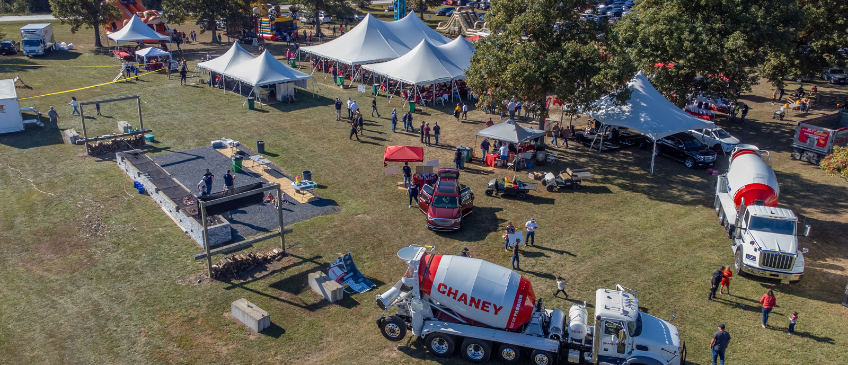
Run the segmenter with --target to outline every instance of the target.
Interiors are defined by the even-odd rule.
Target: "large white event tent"
[[[435,45],[425,38],[417,46],[403,56],[390,61],[363,66],[363,69],[370,71],[375,74],[384,76],[401,82],[400,87],[404,84],[419,86],[433,84],[435,93],[435,83],[451,82],[451,87],[455,87],[454,80],[460,80],[466,77],[464,72],[470,65],[470,59],[474,51],[468,41],[460,37],[455,40],[443,45]]]
[[[653,87],[644,74],[640,70],[627,85],[631,92],[631,98],[623,105],[616,105],[612,97],[608,96],[596,101],[594,105],[596,110],[589,111],[586,114],[605,125],[619,126],[640,132],[653,140],[653,149],[656,150],[656,140],[677,133],[695,129],[715,128],[715,124],[695,117],[685,112],[669,101]],[[652,153],[651,168],[653,174],[654,160],[656,153]]]
[[[313,78],[312,76],[293,69],[279,61],[266,51],[262,53],[259,57],[255,57],[244,49],[236,41],[230,49],[221,56],[198,64],[199,68],[210,71],[210,87],[212,87],[211,73],[216,73],[229,78],[254,86],[253,93],[260,87],[276,84],[278,101],[285,95],[293,95],[294,85],[306,89],[308,79]],[[313,81],[313,97],[314,95],[314,79]],[[226,87],[223,92],[226,93]]]
[[[151,40],[160,41],[168,41],[170,44],[170,37],[156,32],[145,24],[138,16],[133,15],[129,22],[118,31],[107,35],[107,47],[108,45],[108,39],[112,39],[118,44],[129,42],[134,42]]]
[[[300,48],[305,53],[310,54],[339,63],[354,66],[372,63],[382,62],[395,59],[405,54],[421,43],[425,39],[436,45],[440,45],[448,43],[450,39],[440,34],[422,22],[413,11],[399,21],[387,22],[378,19],[369,14],[349,32],[332,41],[323,44]]]

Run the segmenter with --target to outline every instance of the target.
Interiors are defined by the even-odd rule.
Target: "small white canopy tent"
[[[640,70],[627,85],[631,92],[631,98],[623,105],[615,105],[614,100],[608,96],[594,102],[597,110],[586,112],[587,115],[606,125],[624,127],[641,133],[649,137],[654,143],[654,150],[656,150],[656,140],[677,133],[695,129],[715,128],[715,124],[695,117],[685,112],[669,101],[653,87],[644,74]],[[655,153],[652,153],[651,172],[653,172]]]
[[[0,133],[7,133],[16,132],[24,130],[24,126],[21,114],[16,91],[15,84],[13,79],[4,79],[0,81]]]
[[[158,57],[168,57],[169,59],[172,57],[171,53],[156,47],[148,47],[143,49],[136,52],[136,56],[139,56],[145,59],[145,64],[147,58]]]
[[[544,131],[532,128],[526,127],[516,124],[514,120],[510,119],[503,122],[481,130],[476,133],[477,136],[508,142],[516,144],[542,137],[546,134]]]
[[[245,61],[227,69],[222,73],[223,75],[247,84],[254,86],[254,92],[258,92],[257,88],[277,84],[277,97],[280,101],[283,95],[291,95],[294,91],[293,86],[297,86],[303,88],[307,88],[307,79],[313,79],[313,97],[314,95],[314,79],[311,75],[295,70],[284,64],[272,56],[268,51],[264,51],[261,55],[251,60]]]
[[[166,41],[170,42],[170,37],[156,32],[150,28],[137,16],[133,15],[129,22],[122,28],[118,31],[107,35],[107,44],[109,39],[112,39],[118,44],[129,42],[133,42],[150,40],[161,41]]]

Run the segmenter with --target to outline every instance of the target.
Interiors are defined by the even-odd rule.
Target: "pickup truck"
[[[443,231],[454,231],[460,229],[462,224],[462,219],[473,211],[473,204],[474,196],[470,187],[466,187],[458,183],[459,170],[451,168],[438,169],[436,182],[432,185],[422,185],[418,200],[419,209],[426,214],[427,227],[432,230]]]
[[[793,150],[791,155],[793,159],[807,161],[814,164],[818,164],[824,157],[833,153],[833,146],[848,146],[848,110],[842,109],[838,113],[805,121],[798,124],[792,143]]]
[[[740,141],[721,128],[715,128],[711,129],[707,128],[708,129],[690,130],[688,133],[704,144],[709,148],[717,152],[722,152],[726,154],[732,151],[740,142]]]

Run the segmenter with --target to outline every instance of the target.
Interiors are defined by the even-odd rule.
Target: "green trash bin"
[[[294,59],[290,59],[290,67],[292,68],[296,68],[296,59],[292,58]]]
[[[237,155],[232,157],[232,169],[234,173],[238,173],[242,172],[242,166],[243,158],[241,155]]]
[[[254,97],[250,96],[252,97],[248,97],[248,109],[250,110],[254,110]]]
[[[465,161],[467,162],[471,162],[472,160],[472,155],[473,151],[472,148],[468,147],[464,147],[465,153]]]
[[[409,104],[409,112],[411,113],[415,113],[416,105],[417,104],[413,101],[410,101]]]
[[[344,84],[344,76],[341,76],[341,75],[337,77],[337,85],[339,85],[339,86]]]
[[[379,90],[380,84],[373,84],[372,87],[373,91],[373,95],[377,95]]]

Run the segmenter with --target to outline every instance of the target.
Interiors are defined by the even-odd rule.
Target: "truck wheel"
[[[723,210],[720,205],[717,207],[719,223],[721,226],[725,226],[726,223],[724,215]]]
[[[462,355],[465,360],[472,363],[484,363],[488,361],[491,355],[491,344],[486,341],[470,338],[466,338],[463,342],[461,347],[462,351]]]
[[[485,191],[485,195],[490,196],[492,196],[494,192],[492,189],[489,189]]]
[[[516,198],[520,200],[525,200],[527,197],[526,193],[522,192],[520,192],[516,194]]]
[[[799,160],[801,159],[801,150],[798,148],[793,148],[793,150],[791,154],[792,159]]]
[[[426,346],[435,356],[440,357],[447,357],[451,356],[454,350],[455,344],[452,336],[446,334],[438,333],[433,334],[429,335],[425,338],[425,342]]]
[[[741,277],[745,275],[742,269],[743,265],[742,258],[742,250],[741,248],[736,251],[734,264],[736,273],[736,275]]]
[[[500,347],[499,356],[502,361],[508,363],[514,363],[518,362],[520,355],[519,347],[509,344],[501,344]]]
[[[547,351],[539,350],[533,350],[531,357],[532,363],[536,365],[550,365],[555,363],[555,358],[554,360],[553,354]]]
[[[735,230],[735,225],[733,224],[728,224],[727,227],[727,237],[730,239],[734,238],[733,237],[733,233]]]
[[[547,185],[546,188],[547,191],[550,192],[554,192],[555,188],[555,186],[553,185]]]
[[[381,321],[379,326],[381,330],[382,335],[387,339],[391,341],[396,342],[402,340],[406,335],[407,329],[407,325],[403,320],[396,316],[391,316]]]
[[[688,168],[693,168],[695,165],[695,161],[693,158],[689,157],[684,161],[684,165]]]

